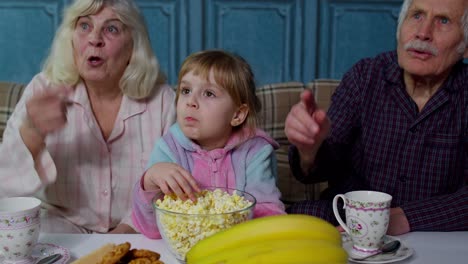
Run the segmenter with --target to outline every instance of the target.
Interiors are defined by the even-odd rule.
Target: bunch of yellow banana
[[[335,264],[347,263],[347,253],[342,247],[341,235],[335,227],[326,221],[316,217],[304,215],[295,215],[291,214],[258,218],[238,224],[228,229],[201,240],[190,249],[186,256],[187,264],[231,264],[267,263],[271,264],[278,263],[306,263],[310,264],[317,263]]]

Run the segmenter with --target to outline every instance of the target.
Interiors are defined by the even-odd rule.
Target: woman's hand
[[[196,198],[193,192],[199,192],[200,190],[195,180],[189,172],[177,164],[175,163],[163,162],[165,163],[157,163],[148,169],[144,176],[144,184],[143,188],[146,190],[154,190],[159,189],[165,194],[175,194],[184,201],[187,197],[195,202]]]
[[[27,125],[31,128],[36,130],[37,133],[44,136],[49,133],[57,130],[63,127],[66,123],[67,119],[66,115],[67,111],[67,106],[70,104],[65,97],[68,92],[68,88],[58,88],[46,90],[42,93],[32,97],[26,104],[28,120],[29,121]]]
[[[66,115],[67,111],[67,106],[71,104],[65,99],[71,88],[61,87],[62,88],[49,89],[39,94],[33,96],[26,104],[27,116],[25,122],[21,125],[20,130],[21,135],[24,142],[34,157],[40,152],[44,144],[45,137],[47,134],[57,130],[65,126],[67,119]]]

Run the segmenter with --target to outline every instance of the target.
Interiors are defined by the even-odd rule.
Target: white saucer
[[[69,250],[63,247],[49,243],[37,243],[33,249],[32,256],[37,259],[35,260],[37,261],[45,257],[58,253],[62,254],[62,258],[55,262],[53,263],[56,264],[63,264],[67,263],[70,258],[70,255]]]
[[[414,252],[414,250],[406,245],[403,241],[400,240],[401,244],[400,248],[396,252],[392,253],[381,254],[370,257],[364,260],[357,260],[352,258],[350,253],[352,252],[352,242],[350,237],[346,233],[342,233],[342,238],[343,248],[347,251],[349,256],[348,260],[352,262],[358,263],[371,264],[377,264],[390,263],[400,261],[410,257]],[[391,236],[386,235],[384,238],[384,243],[386,243],[395,240],[399,240],[398,238]]]
[[[56,264],[66,264],[70,258],[70,255],[69,250],[63,247],[56,245],[48,243],[37,243],[34,247],[32,253],[32,258],[33,256],[32,262],[27,261],[25,262],[20,262],[26,264],[31,264],[35,263],[41,259],[43,258],[57,253],[62,254],[62,258],[55,262],[53,263]],[[0,257],[0,263],[3,263],[3,257]]]

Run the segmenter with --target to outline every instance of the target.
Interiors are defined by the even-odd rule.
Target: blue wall
[[[259,85],[269,83],[297,80],[304,82],[317,78],[338,78],[360,58],[371,56],[383,51],[395,49],[395,32],[398,14],[402,0],[229,0],[136,0],[144,15],[148,26],[153,47],[171,84],[175,84],[180,64],[187,55],[195,51],[211,48],[222,48],[238,53],[247,59],[252,66]],[[0,5],[0,59],[1,65],[0,80],[27,83],[40,69],[41,64],[47,53],[56,29],[61,21],[62,8],[71,0],[1,0]]]

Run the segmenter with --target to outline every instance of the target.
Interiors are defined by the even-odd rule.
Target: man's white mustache
[[[435,56],[439,55],[438,54],[438,49],[427,42],[422,41],[418,40],[414,40],[405,44],[404,47],[405,50],[412,49],[414,49],[423,52],[427,52]]]

